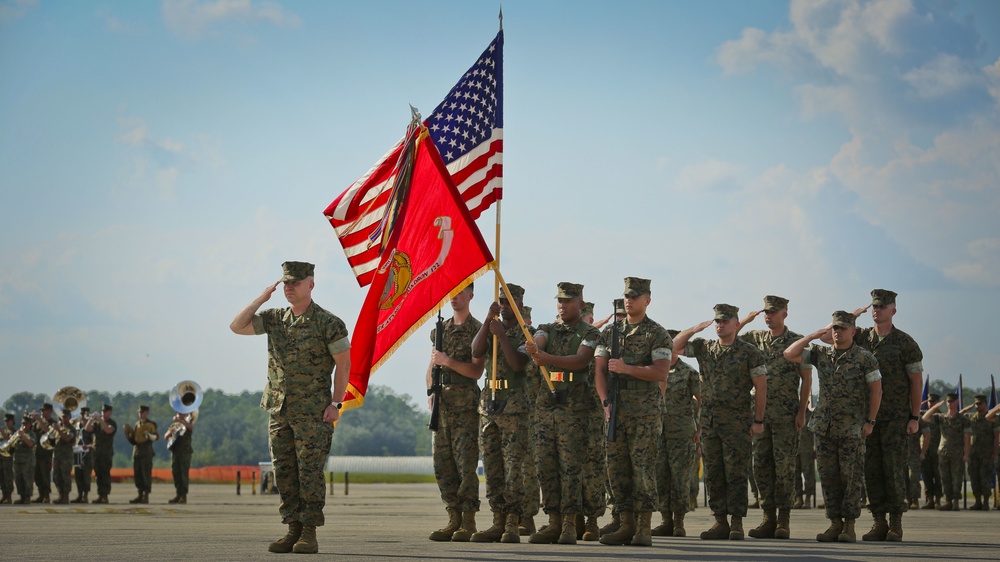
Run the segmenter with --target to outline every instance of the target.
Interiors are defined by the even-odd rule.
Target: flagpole
[[[496,206],[494,256],[495,268],[494,297],[493,302],[498,302],[500,293],[500,276],[499,269],[501,256],[500,251],[501,223],[502,189],[501,196],[496,199]],[[495,400],[496,390],[498,352],[499,348],[498,336],[493,333],[492,344],[491,369],[490,386],[491,390],[490,397],[491,406]],[[510,298],[509,292],[504,284],[505,293],[506,291],[509,303],[511,303],[516,312],[519,323],[523,326],[523,322],[514,300]],[[502,5],[499,14],[499,19],[500,31],[502,31]],[[530,335],[525,336],[530,339]]]
[[[512,308],[523,333],[527,339],[533,339],[528,330],[519,309],[515,304]],[[495,275],[509,302],[514,303],[514,300],[498,268],[494,268]],[[542,365],[538,366],[549,389],[550,393],[555,394],[555,389],[548,372],[547,368]]]

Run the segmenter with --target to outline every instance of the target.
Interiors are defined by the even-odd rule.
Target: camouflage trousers
[[[991,493],[991,485],[994,476],[993,471],[992,451],[973,451],[970,455],[968,469],[971,487],[973,493],[977,498]]]
[[[873,513],[901,513],[908,510],[906,467],[907,446],[906,441],[906,431],[907,419],[897,419],[879,420],[865,444],[865,460],[864,464],[866,489],[868,497],[868,508]]]
[[[690,469],[689,490],[689,494],[693,496],[697,495],[699,491],[700,474],[699,473],[701,466],[701,456],[698,450],[698,446],[696,444],[695,452],[692,458],[692,464]]]
[[[0,491],[5,496],[12,496],[14,492],[13,467],[13,459],[10,457],[6,457],[0,456]]]
[[[178,495],[187,495],[189,488],[189,471],[191,463],[192,453],[189,451],[176,451],[171,453],[171,462],[172,476],[175,490]]]
[[[138,491],[147,493],[151,492],[153,458],[150,456],[133,457],[134,484]]]
[[[617,413],[615,442],[607,442],[607,466],[614,505],[613,512],[652,512],[658,508],[658,499],[656,485],[656,466],[659,437],[662,431],[661,416],[659,412],[639,414],[620,410]]]
[[[658,496],[658,505],[657,510],[663,513],[685,513],[689,511],[689,496],[690,492],[691,468],[695,458],[696,446],[691,437],[683,438],[661,438],[657,457],[656,484]]]
[[[606,493],[607,481],[605,425],[603,407],[596,408],[588,412],[589,426],[587,433],[587,455],[583,471],[582,494],[582,507],[584,515],[598,517],[604,514],[606,509]]]
[[[522,516],[534,516],[540,511],[540,486],[537,467],[537,449],[535,431],[537,420],[536,413],[533,408],[528,417],[528,439],[522,459],[522,466],[524,490],[524,504]],[[535,404],[532,400],[529,404]]]
[[[710,508],[715,515],[733,515],[745,518],[748,508],[747,490],[752,444],[748,426],[741,424],[717,424],[703,428],[702,448],[706,487],[708,494]]]
[[[51,475],[53,463],[53,452],[43,449],[40,445],[36,445],[35,453],[34,474],[34,482],[38,490],[39,495],[48,496],[51,492]]]
[[[76,484],[78,494],[89,493],[91,488],[91,474],[94,464],[93,459],[94,455],[89,452],[83,455],[81,465],[74,468],[74,477]]]
[[[911,503],[917,503],[920,497],[920,485],[921,465],[919,457],[920,450],[919,445],[915,448],[912,443],[908,443],[907,458],[907,497]]]
[[[939,451],[938,459],[942,485],[942,493],[948,500],[957,501],[963,497],[962,490],[962,485],[964,481],[965,469],[965,464],[962,459],[962,452],[960,451],[956,454]]]
[[[921,464],[921,471],[924,484],[924,490],[926,498],[941,497],[942,493],[941,475],[939,470],[938,455],[936,450],[929,450]]]
[[[113,454],[98,455],[97,453],[92,452],[91,455],[94,455],[94,469],[97,491],[99,495],[106,496],[110,494],[111,488],[111,478],[110,473],[113,461]]]
[[[19,454],[15,452],[12,458],[14,482],[18,495],[23,498],[32,496],[35,460],[34,451],[26,451]]]
[[[864,462],[865,443],[863,436],[838,437],[815,434],[817,461],[825,503],[826,517],[830,519],[836,518],[853,519],[859,518],[861,513],[862,487],[862,471],[857,468]]]
[[[583,513],[583,472],[588,453],[588,433],[589,427],[588,412],[584,410],[571,410],[562,408],[536,410],[536,440],[537,468],[542,494],[542,508],[545,514],[576,513]]]
[[[796,430],[794,418],[777,423],[770,422],[764,423],[764,431],[752,438],[753,454],[753,474],[758,486],[761,507],[767,509],[791,508],[795,482],[797,478],[796,463],[798,452],[798,431]]]
[[[53,469],[53,481],[56,491],[61,495],[69,495],[72,491],[72,473],[74,457],[71,449],[64,451],[57,451],[54,456]]]
[[[486,415],[481,416],[480,442],[486,486],[486,494],[491,511],[521,515],[524,510],[525,492],[522,468],[528,439],[528,418],[523,412],[510,414]]]
[[[271,414],[268,427],[269,445],[274,471],[274,477],[281,501],[279,507],[282,523],[287,524],[297,521],[310,526],[322,526],[325,522],[323,511],[326,495],[324,469],[331,448],[334,426],[319,419],[309,419],[289,418],[280,414]]]
[[[442,409],[440,413],[439,426],[433,435],[433,460],[435,476],[442,499],[448,508],[453,508],[463,512],[475,512],[480,510],[479,489],[479,480],[476,472],[479,458],[478,430],[479,426],[479,415],[474,408],[456,412],[447,412]]]

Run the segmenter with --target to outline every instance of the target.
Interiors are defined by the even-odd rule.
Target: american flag
[[[474,219],[502,197],[503,107],[503,33],[502,29],[477,60],[424,122],[427,127],[462,198]],[[380,244],[387,204],[400,161],[400,154],[404,143],[402,138],[379,162],[331,203],[324,213],[334,228],[360,286],[369,285],[379,264]]]

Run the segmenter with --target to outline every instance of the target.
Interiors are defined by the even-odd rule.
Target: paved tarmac
[[[429,542],[427,535],[447,521],[435,484],[352,484],[347,497],[339,484],[325,506],[327,524],[318,531],[319,559],[479,561],[524,560],[584,562],[615,559],[638,560],[652,559],[710,561],[749,560],[787,561],[950,560],[1000,560],[1000,511],[943,513],[921,510],[904,515],[904,543],[863,543],[859,538],[872,524],[866,513],[858,523],[859,542],[852,544],[819,544],[814,537],[828,526],[821,510],[793,510],[790,540],[701,541],[697,535],[711,524],[711,513],[703,506],[687,516],[688,538],[654,538],[653,547],[612,547],[589,541],[573,545],[531,545],[523,536],[521,544]],[[277,513],[278,497],[273,495],[251,495],[244,485],[242,495],[236,495],[234,485],[192,484],[187,505],[167,505],[174,492],[171,484],[154,484],[150,505],[129,505],[136,492],[129,484],[115,484],[108,505],[0,505],[0,560],[217,560],[298,559],[299,555],[267,553],[267,543],[285,534]],[[744,524],[748,530],[759,522],[760,512],[753,509]],[[480,529],[490,526],[490,512],[481,511],[477,519]],[[535,518],[538,526],[546,522],[541,514]]]

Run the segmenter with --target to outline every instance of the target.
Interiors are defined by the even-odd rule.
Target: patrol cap
[[[787,309],[788,299],[772,295],[764,296],[764,306],[763,311],[772,312],[780,310]]]
[[[726,320],[732,318],[737,318],[739,311],[738,307],[727,304],[718,304],[713,307],[715,314],[715,320]]]
[[[145,412],[149,412],[150,409],[148,405],[141,405],[137,408],[140,413]]]
[[[24,414],[22,418],[22,424],[32,424],[33,422],[32,418],[27,414]]]
[[[583,297],[583,285],[569,282],[561,282],[557,284],[557,293],[556,298],[568,298]]]
[[[928,397],[930,402],[935,402],[940,400],[942,395],[934,393],[930,393]]]
[[[595,304],[592,302],[585,302],[582,311],[582,315],[594,315],[594,308]]]
[[[80,408],[81,416],[90,412],[90,408],[86,406],[84,406]]]
[[[6,420],[15,421],[15,415],[11,413],[5,413],[4,415],[4,419]]]
[[[614,299],[614,313],[617,315],[622,315],[627,314],[624,305],[624,299]]]
[[[72,411],[68,409],[63,409],[62,412],[62,416],[65,417],[71,417],[72,415]]]
[[[310,263],[304,262],[287,261],[282,264],[282,268],[284,274],[280,281],[283,282],[297,282],[314,275],[314,265]]]
[[[650,288],[651,282],[650,280],[636,277],[628,277],[624,278],[625,285],[624,296],[634,297],[643,295],[651,292]]]
[[[948,401],[954,401],[958,400],[958,394],[956,393],[948,393],[947,392],[946,397]]]
[[[880,306],[884,305],[893,304],[896,302],[897,293],[884,289],[875,289],[871,291],[872,300],[872,304]]]
[[[43,403],[42,408],[42,410],[49,411],[53,410],[53,405],[50,403]]]
[[[510,293],[514,300],[522,300],[525,290],[524,288],[518,285],[514,284],[507,284],[507,287]],[[507,300],[506,292],[501,291],[499,298],[501,300]]]
[[[102,409],[100,410],[107,412],[112,412],[113,410],[113,406],[109,404],[106,403],[102,405]]]
[[[974,399],[976,403],[986,403],[988,398],[984,395],[975,395]]]
[[[526,316],[530,317],[532,309],[532,307],[530,306],[524,306],[522,307],[521,308],[521,312],[523,316]]]
[[[848,328],[852,329],[857,327],[855,323],[856,318],[852,313],[841,310],[833,313],[833,326],[838,326],[844,328]]]

